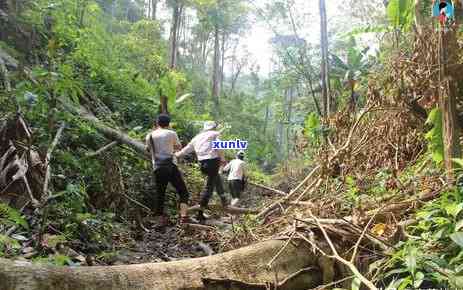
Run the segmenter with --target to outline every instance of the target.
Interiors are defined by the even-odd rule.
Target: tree
[[[178,50],[178,44],[179,32],[181,17],[184,11],[185,3],[181,0],[171,0],[172,11],[172,15],[170,35],[170,58],[169,63],[171,69],[175,69],[177,64]]]
[[[346,51],[347,50],[346,56],[344,60],[340,57],[334,54],[330,54],[331,66],[330,65],[331,73],[331,77],[335,77],[343,82],[350,90],[350,96],[349,105],[351,109],[355,111],[356,103],[357,102],[355,88],[361,76],[367,73],[367,71],[370,65],[366,57],[366,54],[369,49],[368,47],[361,50],[357,48],[357,45],[354,37],[352,36],[348,39]]]
[[[450,72],[448,64],[458,63],[459,53],[459,46],[457,42],[457,25],[449,28],[441,27],[439,32],[440,36],[440,46],[439,52],[440,56],[439,63],[440,67],[439,74],[439,80],[440,84],[439,91],[439,105],[442,112],[442,121],[444,152],[444,161],[448,180],[452,182],[455,181],[455,166],[454,160],[461,158],[460,135],[460,130],[458,122],[456,100],[458,95],[456,81],[458,72],[454,70]],[[457,7],[461,7],[457,2]]]
[[[217,116],[219,115],[220,107],[219,99],[220,91],[221,69],[220,60],[221,60],[220,53],[220,37],[219,22],[217,19],[214,24],[214,51],[213,62],[212,85],[212,96],[214,103],[215,107],[214,111],[214,115]]]
[[[327,117],[332,109],[330,105],[331,101],[329,91],[329,74],[328,69],[329,71],[328,60],[328,45],[327,24],[326,7],[325,0],[319,0],[320,20],[320,25],[321,37],[320,46],[322,59],[321,62],[321,74],[322,92],[323,114],[324,117]]]

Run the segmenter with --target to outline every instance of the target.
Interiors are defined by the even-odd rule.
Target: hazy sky
[[[251,61],[259,65],[261,74],[266,75],[269,71],[271,63],[272,53],[272,47],[268,41],[275,35],[268,23],[259,19],[259,21],[253,21],[250,31],[247,31],[241,38],[238,50],[238,54],[245,55],[248,51],[251,55]],[[294,0],[296,4],[294,15],[298,24],[298,30],[299,36],[310,42],[315,43],[319,42],[320,34],[319,13],[318,0]],[[340,5],[345,5],[346,0],[326,0],[329,29],[332,24],[337,21],[337,16],[341,13],[339,9]],[[170,11],[165,6],[160,8],[159,15],[161,19],[169,20],[171,16]],[[252,8],[258,7],[262,8],[266,3],[270,3],[274,0],[250,0]],[[289,23],[283,23],[277,27],[279,33],[284,34],[292,34],[292,30],[284,31],[284,27],[289,27]],[[166,21],[165,27],[167,32],[169,29],[169,21]],[[255,20],[255,15],[250,17]],[[226,67],[226,72],[231,69]]]
[[[268,73],[270,68],[272,53],[272,47],[269,42],[269,41],[274,35],[271,27],[264,21],[258,21],[252,28],[250,32],[245,35],[241,42],[243,46],[242,51],[244,51],[244,46],[250,52],[257,63],[260,67],[261,71],[264,75]],[[312,43],[319,43],[320,39],[320,25],[318,0],[296,0],[298,11],[294,12],[295,17],[305,15],[306,22],[300,23],[299,22],[298,29],[299,36]],[[340,14],[339,5],[343,5],[344,0],[340,1],[328,0],[326,4],[329,26],[336,20],[336,16]],[[271,2],[273,0],[256,0],[253,2],[261,7],[267,2]],[[292,29],[286,33],[288,34],[292,34]],[[295,19],[300,22],[305,20],[302,19]],[[284,34],[284,30],[278,32]],[[289,22],[285,25],[288,26]]]

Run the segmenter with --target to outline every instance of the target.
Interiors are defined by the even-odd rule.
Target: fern
[[[22,217],[20,212],[4,203],[0,203],[0,221],[3,223],[10,223],[18,225],[24,228],[24,229],[28,229],[29,227],[27,221]]]

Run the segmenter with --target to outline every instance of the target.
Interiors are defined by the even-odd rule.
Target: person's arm
[[[230,162],[224,166],[223,171],[229,171],[231,166],[231,162]]]
[[[194,150],[194,144],[195,140],[193,137],[193,140],[189,143],[181,150],[175,153],[175,156],[178,157],[178,158],[193,152]]]
[[[151,135],[151,133],[149,133],[145,138],[145,151],[149,153],[150,153],[151,149],[151,147],[149,139]]]
[[[176,150],[177,151],[182,149],[182,145],[181,144],[178,136],[177,133],[175,133],[173,143],[174,141],[174,150]]]

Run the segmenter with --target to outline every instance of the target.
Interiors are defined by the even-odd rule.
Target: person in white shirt
[[[169,182],[174,186],[180,198],[180,223],[187,223],[189,219],[187,214],[189,195],[188,191],[180,171],[175,163],[173,159],[174,153],[174,149],[180,149],[181,145],[177,133],[169,129],[170,117],[164,113],[158,116],[156,123],[156,128],[146,136],[146,150],[151,154],[151,158],[156,186],[156,197],[154,207],[155,215],[160,217],[161,226],[167,225],[168,221],[164,211],[165,194],[167,186]]]
[[[222,179],[219,173],[219,169],[225,162],[224,155],[222,150],[213,148],[213,141],[219,141],[220,132],[215,130],[217,126],[216,122],[212,121],[206,121],[201,132],[192,139],[191,142],[180,151],[175,154],[178,158],[190,153],[195,152],[200,165],[201,172],[207,176],[207,181],[200,198],[200,205],[201,209],[198,212],[198,218],[200,222],[204,222],[205,218],[203,212],[207,207],[210,199],[212,196],[214,188],[215,188],[221,200],[223,206],[226,207],[228,203],[224,192]]]
[[[228,179],[229,187],[232,198],[231,205],[234,206],[238,203],[245,186],[246,174],[246,164],[244,158],[245,153],[243,151],[239,151],[236,156],[236,158],[228,163],[223,169],[224,173],[228,171]]]

